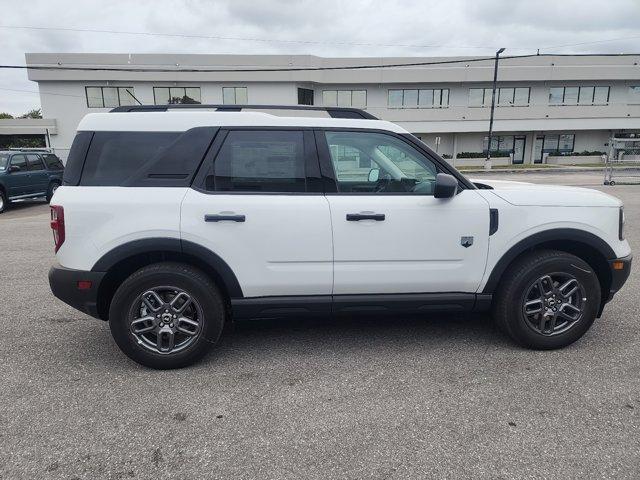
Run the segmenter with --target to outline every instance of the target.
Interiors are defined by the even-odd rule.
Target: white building
[[[51,145],[65,159],[79,121],[87,112],[106,111],[115,106],[189,101],[211,104],[311,104],[319,106],[350,106],[362,108],[380,118],[398,123],[458,165],[475,162],[468,157],[482,157],[486,148],[494,59],[420,66],[356,69],[303,70],[307,68],[439,62],[461,58],[325,58],[313,56],[258,55],[86,54],[26,54],[27,66],[81,68],[88,70],[28,69],[28,78],[38,83],[44,119],[56,122],[49,132]],[[497,163],[561,162],[565,155],[583,152],[607,152],[609,139],[613,133],[640,133],[640,55],[545,56],[500,59],[492,151]],[[572,161],[595,161],[596,157],[573,157]],[[278,69],[270,72],[245,70]]]

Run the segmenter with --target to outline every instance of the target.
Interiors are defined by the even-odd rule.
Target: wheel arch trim
[[[594,249],[598,252],[607,260],[616,259],[616,253],[606,241],[594,234],[583,230],[568,228],[558,228],[535,233],[521,240],[506,251],[494,266],[481,293],[493,293],[507,268],[515,259],[525,252],[543,243],[558,241],[574,242],[586,245]]]
[[[244,298],[238,279],[229,265],[216,253],[195,243],[175,238],[147,238],[132,241],[119,245],[103,255],[92,267],[91,272],[107,272],[116,265],[130,258],[149,253],[164,252],[186,255],[204,263],[208,268],[216,272],[219,276],[231,298]]]

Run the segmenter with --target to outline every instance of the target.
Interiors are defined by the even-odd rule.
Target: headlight
[[[619,238],[620,240],[624,240],[624,230],[625,222],[624,207],[620,207],[619,212]]]

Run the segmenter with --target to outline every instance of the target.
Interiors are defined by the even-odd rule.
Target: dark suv
[[[62,182],[64,167],[60,159],[55,155],[47,151],[9,150],[0,152],[0,214],[4,211],[10,202],[14,200],[41,197],[45,197],[48,203],[56,189]]]

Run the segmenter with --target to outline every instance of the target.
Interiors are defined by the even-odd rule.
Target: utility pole
[[[494,68],[494,72],[492,94],[490,117],[488,140],[487,151],[487,156],[485,162],[485,170],[491,170],[491,147],[493,132],[493,123],[495,106],[495,102],[497,79],[498,70],[499,56],[503,51],[504,53],[505,48],[500,48],[496,53],[495,57]]]

